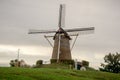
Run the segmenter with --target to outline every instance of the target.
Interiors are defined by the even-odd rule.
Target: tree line
[[[101,71],[109,72],[116,73],[120,73],[120,53],[116,52],[117,53],[110,53],[106,55],[105,55],[103,59],[104,59],[104,63],[101,63],[101,68],[98,69]],[[18,61],[16,58],[15,60],[11,60],[10,62],[10,66],[13,67],[30,67],[30,65],[26,64],[24,60],[22,60]],[[43,60],[37,60],[36,63],[37,64],[32,67],[41,67],[42,63],[43,65]],[[89,62],[84,61],[84,65],[87,65],[88,67],[89,63]],[[66,64],[70,63],[72,62],[69,62]]]

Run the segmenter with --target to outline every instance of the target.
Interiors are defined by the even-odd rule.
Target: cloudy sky
[[[120,52],[120,42],[119,44],[120,38],[119,36],[120,32],[120,1],[118,0],[0,0],[0,66],[9,66],[9,61],[12,59],[16,59],[17,57],[17,53],[18,47],[20,50],[20,59],[24,59],[29,65],[35,64],[36,60],[41,59],[45,60],[46,61],[50,60],[52,53],[52,49],[44,37],[43,38],[44,34],[38,34],[32,35],[28,34],[28,30],[31,29],[36,29],[43,30],[48,29],[46,30],[53,29],[57,29],[58,27],[59,6],[61,4],[66,4],[65,28],[74,28],[87,27],[94,26],[95,30],[94,34],[80,35],[79,36],[72,51],[72,58],[74,59],[83,60],[87,60],[90,62],[90,66],[96,68],[98,68],[103,61],[103,57],[110,52],[112,53],[119,52]]]

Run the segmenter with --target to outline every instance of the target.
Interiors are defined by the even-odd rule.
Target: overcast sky
[[[0,66],[8,66],[11,59],[16,59],[17,57],[17,49],[20,48],[20,59],[24,59],[29,65],[35,64],[36,60],[41,59],[45,61],[47,61],[51,59],[52,51],[52,49],[48,43],[43,36],[45,35],[43,34],[38,34],[32,35],[28,34],[28,30],[31,29],[36,29],[43,30],[47,29],[48,30],[53,29],[57,29],[58,27],[59,6],[62,3],[66,4],[65,28],[72,28],[89,27],[94,26],[95,30],[94,34],[80,35],[79,36],[72,51],[72,58],[74,59],[83,60],[87,60],[90,62],[90,66],[95,67],[93,68],[98,68],[103,61],[103,57],[110,52],[112,53],[119,52],[120,52],[120,36],[119,38],[120,30],[120,0],[0,0]]]

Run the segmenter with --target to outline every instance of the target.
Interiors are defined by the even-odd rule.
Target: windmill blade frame
[[[28,33],[29,34],[35,34],[46,33],[46,34],[49,33],[56,33],[56,30],[40,30],[30,29]]]
[[[65,27],[65,4],[60,4],[59,13],[59,21],[58,26],[59,28],[64,27]]]
[[[89,27],[87,28],[79,28],[69,29],[65,29],[63,30],[67,32],[71,32],[84,31],[88,31],[96,29],[93,27]]]

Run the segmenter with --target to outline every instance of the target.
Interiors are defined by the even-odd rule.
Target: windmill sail
[[[68,29],[63,29],[67,32],[71,32],[82,31],[87,31],[94,30],[94,27],[90,27],[86,28],[80,28]]]
[[[28,33],[29,34],[34,34],[47,33],[56,33],[56,30],[42,30],[30,29]]]
[[[29,34],[33,34],[46,33],[55,33],[59,31],[54,30],[42,30],[30,29],[28,33]],[[94,27],[90,27],[86,28],[78,28],[68,29],[64,29],[65,32],[76,32],[79,31],[77,32],[82,31],[90,31],[94,30]],[[60,28],[59,30],[61,30]],[[63,30],[63,29],[62,28],[62,30]]]
[[[60,6],[59,13],[59,25],[57,26],[61,27],[65,27],[65,4],[61,4]]]

